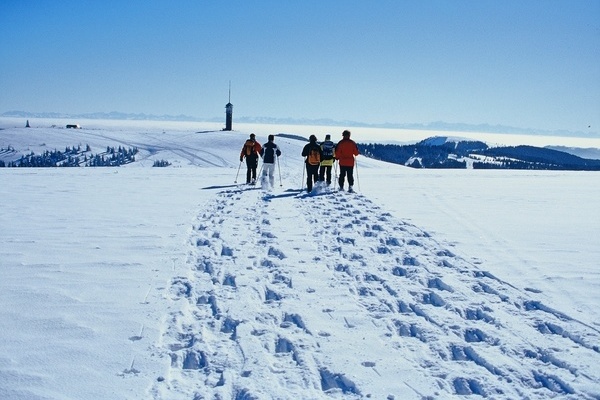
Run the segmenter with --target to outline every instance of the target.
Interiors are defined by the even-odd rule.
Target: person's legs
[[[255,182],[256,180],[257,175],[258,157],[251,159],[251,173],[252,181]]]
[[[349,186],[353,186],[354,184],[353,171],[353,167],[348,167],[347,176]]]
[[[264,164],[263,169],[265,171],[264,175],[265,177],[268,176],[270,185],[272,188],[274,185],[275,176],[274,178],[275,165],[273,164]]]
[[[306,183],[307,185],[307,191],[310,192],[312,191],[313,183],[313,179],[311,171],[311,165],[307,163],[306,165],[307,179]]]
[[[251,182],[252,166],[251,160],[246,157],[247,172],[246,175],[246,182],[247,184]]]
[[[347,170],[346,169],[347,167],[340,166],[340,170],[339,183],[340,190],[344,189],[343,188]]]
[[[332,166],[326,166],[325,168],[326,178],[326,182],[328,186],[331,185],[332,177]],[[320,179],[323,180],[323,178]]]
[[[315,184],[319,182],[319,166],[313,166],[312,171],[312,175],[313,183]]]

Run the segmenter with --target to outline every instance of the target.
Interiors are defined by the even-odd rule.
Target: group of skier
[[[348,130],[343,130],[342,139],[336,145],[331,140],[331,134],[326,134],[324,142],[319,143],[315,135],[309,136],[309,143],[304,146],[301,154],[305,159],[305,166],[307,175],[306,188],[309,193],[313,190],[314,185],[323,181],[328,187],[332,183],[332,171],[335,161],[338,161],[340,171],[338,182],[340,190],[344,190],[344,184],[347,179],[349,192],[353,192],[355,157],[360,154],[357,144],[350,137],[352,133]],[[274,141],[274,135],[268,135],[268,142],[261,146],[256,140],[256,136],[253,132],[245,142],[240,154],[240,166],[245,158],[247,167],[246,184],[255,184],[257,177],[257,169],[259,156],[263,159],[262,178],[273,187],[275,178],[275,162],[282,152]]]

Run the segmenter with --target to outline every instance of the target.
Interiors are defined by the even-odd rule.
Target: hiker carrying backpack
[[[247,170],[247,176],[246,183],[248,184],[256,182],[256,171],[258,164],[258,160],[259,154],[261,150],[261,145],[256,141],[255,134],[251,132],[249,139],[245,142],[240,154],[240,164],[246,158]]]
[[[305,161],[307,173],[307,191],[311,192],[313,187],[313,183],[316,183],[318,180],[318,176],[319,166],[323,156],[322,150],[320,146],[317,142],[317,139],[315,135],[311,135],[309,139],[309,143],[305,145],[302,151],[302,156],[305,157]]]
[[[331,140],[331,135],[326,133],[325,141],[321,143],[322,155],[319,171],[319,181],[325,181],[328,186],[332,183],[332,169],[335,159],[335,144]]]

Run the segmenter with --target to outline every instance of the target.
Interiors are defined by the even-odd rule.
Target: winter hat
[[[253,133],[250,134],[250,139],[255,139],[255,134]]]
[[[351,132],[348,130],[344,130],[342,134],[344,138],[345,137],[350,137]]]
[[[331,136],[330,134],[326,134],[325,136],[325,140],[330,140]]]
[[[312,142],[316,142],[317,140],[316,136],[315,135],[311,135],[309,138],[309,141]]]
[[[274,135],[270,134],[272,135],[268,135],[268,141],[274,141]]]

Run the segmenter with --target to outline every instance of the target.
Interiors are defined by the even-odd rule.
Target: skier
[[[319,175],[319,181],[326,181],[327,186],[331,185],[332,167],[335,161],[335,153],[334,149],[335,147],[334,143],[330,140],[332,135],[326,133],[325,141],[321,143],[321,147],[323,156],[320,164]]]
[[[254,184],[256,180],[258,161],[259,154],[261,150],[261,145],[256,141],[254,133],[251,133],[249,137],[244,144],[240,154],[240,164],[245,158],[246,160],[247,169],[246,180],[246,184]]]
[[[313,188],[313,183],[318,182],[318,173],[320,162],[322,158],[322,150],[318,143],[315,135],[311,135],[309,139],[309,143],[305,145],[302,151],[302,156],[306,157],[305,160],[307,175],[307,192],[310,193]]]
[[[342,134],[343,138],[335,147],[335,156],[338,161],[340,169],[339,184],[341,190],[343,190],[345,178],[347,177],[349,187],[347,191],[352,192],[354,183],[353,170],[355,163],[355,157],[360,154],[356,143],[350,139],[351,133],[349,130],[344,130]]]
[[[281,152],[277,144],[274,143],[274,135],[268,135],[268,142],[263,145],[260,151],[260,155],[263,160],[263,175],[262,180],[263,184],[263,188],[267,189],[268,188],[272,189],[274,185],[275,162],[276,158],[280,156]],[[269,180],[267,187],[267,176]]]

